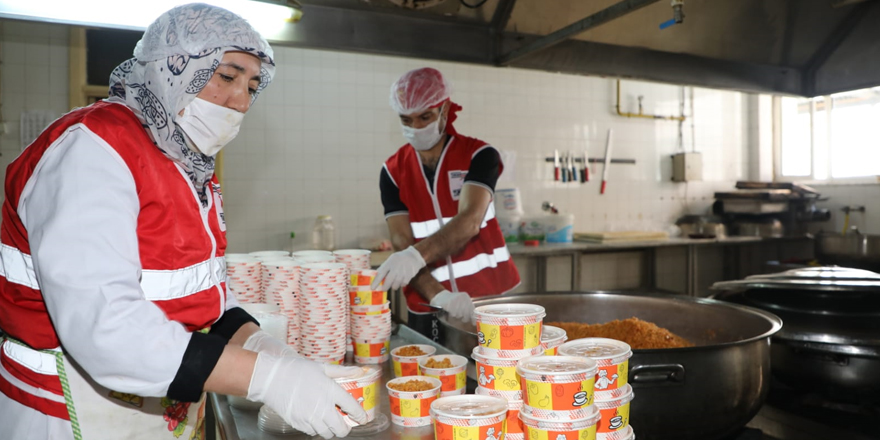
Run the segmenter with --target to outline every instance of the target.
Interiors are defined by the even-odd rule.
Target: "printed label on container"
[[[454,426],[441,423],[435,421],[435,440],[503,440],[506,424],[506,420],[495,424],[484,426]]]
[[[620,407],[608,409],[600,409],[601,418],[598,424],[597,432],[604,433],[612,432],[622,430],[629,424],[630,410],[630,404],[627,403]]]
[[[591,425],[590,427],[577,431],[560,431],[544,430],[528,426],[527,427],[527,440],[595,440],[597,430],[596,425]]]
[[[520,390],[520,383],[518,374],[516,372],[516,367],[502,367],[479,364],[478,379],[479,385],[485,388],[501,391],[516,391]]]
[[[593,390],[594,382],[592,378],[581,382],[559,383],[542,383],[521,379],[522,387],[526,391],[523,396],[525,404],[538,409],[557,411],[564,411],[580,409],[593,404]]]
[[[354,342],[354,351],[356,356],[363,357],[377,357],[382,356],[389,352],[390,348],[390,339],[385,341],[371,344]]]
[[[350,297],[351,305],[381,305],[387,302],[387,294],[383,291],[356,291],[349,293]]]
[[[517,326],[507,326],[493,325],[480,322],[477,322],[478,338],[479,344],[486,348],[500,350],[520,350],[533,348],[540,345],[541,322]]]
[[[604,367],[600,366],[597,372],[595,386],[595,390],[611,390],[623,387],[628,383],[628,367],[629,361],[627,360],[620,364]]]
[[[405,362],[393,361],[393,366],[395,377],[414,376],[419,375],[419,366],[417,362]]]
[[[361,388],[357,388],[350,390],[348,390],[349,394],[357,400],[365,410],[371,410],[377,406],[378,396],[378,381]]]
[[[441,391],[444,392],[455,391],[464,388],[466,384],[466,371],[462,371],[453,375],[441,376],[437,375],[425,374],[425,376],[435,378],[441,381]]]
[[[436,395],[431,397],[420,399],[402,399],[390,396],[391,413],[406,418],[414,418],[430,416],[430,407],[432,402],[438,398]]]

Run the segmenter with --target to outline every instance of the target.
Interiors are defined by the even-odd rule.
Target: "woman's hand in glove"
[[[248,400],[263,402],[279,414],[291,426],[309,435],[319,435],[326,439],[336,436],[345,437],[351,431],[337,410],[337,406],[354,420],[360,423],[366,422],[367,417],[366,413],[357,401],[325,373],[325,366],[306,359],[288,356],[280,357],[263,352],[258,354],[247,395]]]

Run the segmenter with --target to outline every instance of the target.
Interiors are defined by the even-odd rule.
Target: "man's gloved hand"
[[[297,351],[283,342],[277,339],[267,332],[260,330],[251,335],[245,342],[242,348],[251,351],[260,353],[263,352],[280,357],[287,356],[302,357]]]
[[[393,254],[379,267],[378,272],[371,286],[373,290],[390,290],[400,288],[408,284],[426,264],[420,253],[413,246],[409,246],[407,249]]]
[[[445,310],[451,316],[458,319],[475,323],[474,306],[472,299],[466,292],[451,292],[447,290],[443,290],[435,296],[430,302],[431,306],[439,307]]]
[[[337,410],[337,406],[354,420],[363,424],[367,418],[367,414],[356,400],[325,373],[325,367],[307,359],[287,356],[281,357],[262,352],[257,357],[247,396],[249,400],[263,402],[275,411],[291,426],[309,435],[319,435],[326,439],[348,435],[350,428]]]
[[[355,366],[344,366],[329,364],[322,364],[324,371],[325,375],[333,379],[350,377],[361,372],[363,368]]]

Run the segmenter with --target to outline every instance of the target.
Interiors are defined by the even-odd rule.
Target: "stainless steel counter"
[[[257,426],[258,411],[245,411],[229,406],[226,395],[213,394],[209,395],[216,417],[220,435],[223,440],[303,440],[313,438],[301,433],[290,435],[276,435],[264,432]],[[419,428],[404,428],[391,423],[390,427],[381,432],[370,435],[356,437],[355,430],[348,438],[353,439],[376,440],[398,439],[417,440],[431,440],[435,437],[431,426]],[[455,354],[450,351],[404,325],[400,325],[392,336],[391,341],[392,349],[403,345],[414,344],[424,344],[434,346],[437,350],[436,354]],[[383,370],[380,391],[378,411],[387,417],[390,423],[390,403],[385,385],[387,381],[394,378],[391,360],[382,364]],[[469,362],[468,377],[474,378],[473,362]]]

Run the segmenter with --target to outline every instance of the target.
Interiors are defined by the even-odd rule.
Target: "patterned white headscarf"
[[[111,74],[108,101],[123,103],[133,111],[158,147],[165,155],[182,166],[188,174],[203,204],[207,204],[206,185],[214,174],[214,159],[199,152],[190,145],[177,123],[178,113],[188,105],[211,79],[223,56],[228,51],[241,51],[253,54],[261,60],[260,84],[251,101],[268,85],[274,74],[273,51],[264,38],[241,17],[224,9],[200,3],[194,3],[173,8],[162,15],[149,26],[135,48],[132,58],[119,65]]]

